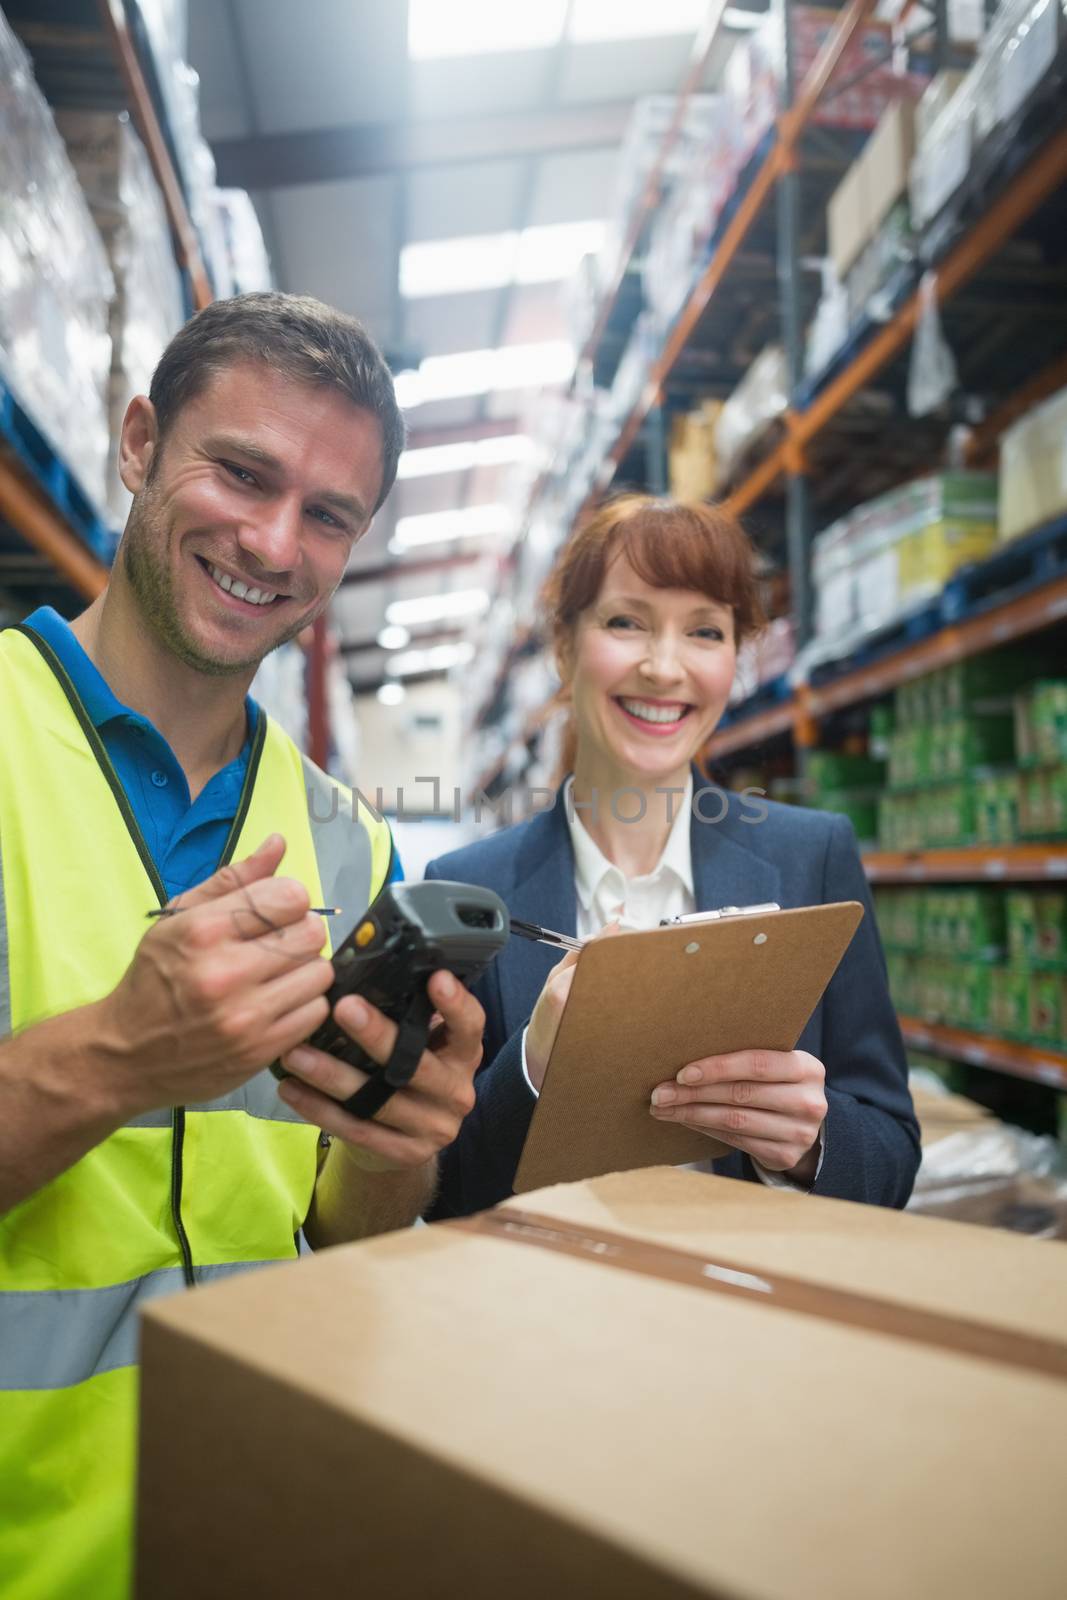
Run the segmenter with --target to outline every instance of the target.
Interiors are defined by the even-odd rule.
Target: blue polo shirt
[[[169,898],[202,882],[217,869],[239,804],[250,758],[251,736],[260,711],[250,696],[245,699],[248,732],[240,754],[211,778],[195,800],[191,800],[185,774],[167,741],[148,719],[130,710],[118,700],[65,621],[53,608],[41,607],[25,621],[50,647],[70,678],[110,758]]]

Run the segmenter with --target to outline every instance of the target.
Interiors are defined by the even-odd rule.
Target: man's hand
[[[653,1090],[651,1114],[659,1120],[677,1122],[718,1139],[748,1154],[768,1171],[782,1173],[803,1184],[814,1180],[820,1130],[827,1114],[824,1065],[807,1052],[743,1051],[699,1060],[681,1069],[673,1082],[662,1083]]]
[[[96,1008],[100,1052],[121,1102],[129,1111],[213,1100],[227,1095],[311,1033],[329,1015],[325,992],[333,981],[333,966],[320,955],[326,936],[321,918],[309,914],[308,892],[298,880],[274,877],[285,851],[285,840],[274,834],[248,859],[222,868],[201,885],[170,903],[176,915],[161,917],[142,940],[123,980]]]
[[[306,1045],[288,1051],[281,1063],[292,1076],[279,1085],[278,1095],[301,1116],[347,1145],[349,1157],[366,1171],[390,1171],[424,1166],[455,1139],[463,1119],[474,1105],[473,1077],[481,1060],[485,1015],[478,1001],[448,972],[440,971],[429,980],[428,991],[441,1019],[409,1085],[397,1089],[373,1121],[353,1117],[339,1105],[369,1080],[367,1074],[330,1055]],[[334,1008],[335,1021],[380,1065],[388,1061],[396,1038],[397,1025],[358,996],[345,996]]]

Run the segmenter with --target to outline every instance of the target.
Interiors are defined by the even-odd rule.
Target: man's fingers
[[[438,1148],[430,1137],[413,1138],[410,1134],[399,1131],[383,1122],[381,1113],[374,1120],[363,1120],[346,1113],[337,1101],[320,1093],[299,1079],[291,1078],[279,1085],[278,1096],[308,1122],[329,1134],[377,1156],[390,1167],[413,1167],[423,1165],[435,1157]]]
[[[442,1054],[458,1061],[465,1061],[473,1055],[475,1066],[480,1059],[481,1047],[485,1026],[485,1012],[470,991],[451,974],[440,970],[429,979],[428,993],[442,1017],[447,1033],[447,1045]]]
[[[271,835],[249,856],[238,862],[232,862],[221,868],[201,884],[172,899],[168,904],[171,909],[190,909],[222,898],[263,879],[272,877],[277,870],[285,853],[286,843],[282,835],[276,833]]]

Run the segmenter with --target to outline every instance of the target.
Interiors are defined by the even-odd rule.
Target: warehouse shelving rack
[[[622,420],[579,521],[617,478],[628,479],[645,432],[651,449],[662,448],[662,430],[648,426],[677,382],[687,356],[716,312],[729,316],[746,247],[767,223],[768,202],[777,198],[777,277],[782,297],[781,320],[793,398],[770,449],[731,485],[726,501],[733,511],[752,516],[774,497],[780,501],[793,599],[801,643],[810,635],[809,559],[813,524],[813,479],[838,475],[849,455],[873,456],[857,404],[879,382],[903,392],[902,360],[910,350],[920,308],[917,280],[920,266],[933,267],[941,315],[966,314],[969,293],[1005,308],[1002,320],[1012,333],[1026,327],[1011,304],[1021,281],[1004,248],[1029,226],[1058,229],[1067,211],[1067,129],[1055,99],[1011,130],[1022,153],[984,176],[984,186],[942,231],[938,259],[916,264],[885,324],[861,328],[822,376],[800,382],[800,341],[804,318],[797,215],[804,208],[804,132],[821,97],[829,91],[849,43],[875,7],[856,0],[846,6],[807,80],[793,92],[791,62],[787,59],[785,111],[749,169],[705,267],[670,331],[636,403]],[[1062,564],[1036,559],[1032,578],[998,595],[995,585],[971,605],[957,595],[954,609],[881,642],[880,652],[870,644],[792,690],[782,682],[763,689],[717,730],[704,756],[710,763],[786,739],[799,757],[819,743],[826,720],[885,695],[899,684],[1014,640],[1035,636],[1067,619],[1067,573]],[[872,883],[1002,882],[1061,883],[1067,880],[1067,844],[1020,845],[901,853],[871,852],[864,859]],[[965,463],[979,468],[994,462],[1000,437],[1022,414],[1067,383],[1066,325],[1052,340],[1015,338],[1016,349],[995,352],[1005,380],[993,389],[989,414],[970,434]],[[903,1017],[904,1038],[915,1048],[1063,1089],[1067,1087],[1067,1055]],[[874,435],[887,458],[886,480],[864,490],[841,489],[840,510],[936,465],[944,446],[948,425],[909,430],[904,424],[898,442]],[[528,717],[517,740],[480,782],[488,791],[537,739],[545,712]],[[594,362],[621,302],[619,278],[582,355]],[[948,58],[944,8],[939,6],[933,54],[940,65]],[[973,328],[961,321],[961,375],[967,384]],[[1040,323],[1041,294],[1021,315]],[[510,664],[507,659],[493,690],[498,698]],[[632,234],[635,246],[648,222],[644,214]],[[544,477],[534,486],[533,506],[546,485]],[[658,476],[645,462],[645,481]]]
[[[1063,1091],[1067,1090],[1067,1055],[1052,1050],[931,1023],[901,1015],[899,1021],[906,1044],[914,1049],[1042,1084]]]
[[[134,39],[139,13],[121,0],[6,0],[4,13],[32,56],[37,81],[50,102],[103,104],[128,109],[146,147],[171,223],[177,258],[186,273],[191,304],[198,309],[212,300],[212,290],[175,162],[161,104],[150,88],[153,65]],[[6,392],[0,414],[0,584],[34,604],[43,599],[93,600],[105,587],[111,545],[104,520],[92,508],[57,451]]]

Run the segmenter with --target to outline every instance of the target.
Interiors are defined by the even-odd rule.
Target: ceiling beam
[[[264,190],[285,186],[368,177],[418,169],[550,154],[619,144],[632,113],[632,100],[516,113],[375,124],[364,124],[222,140],[213,145],[219,186]]]
[[[395,582],[410,576],[424,576],[450,572],[460,567],[485,562],[487,552],[469,552],[450,556],[416,560],[399,560],[379,565],[353,569],[345,574],[341,581],[342,588],[384,581]]]

